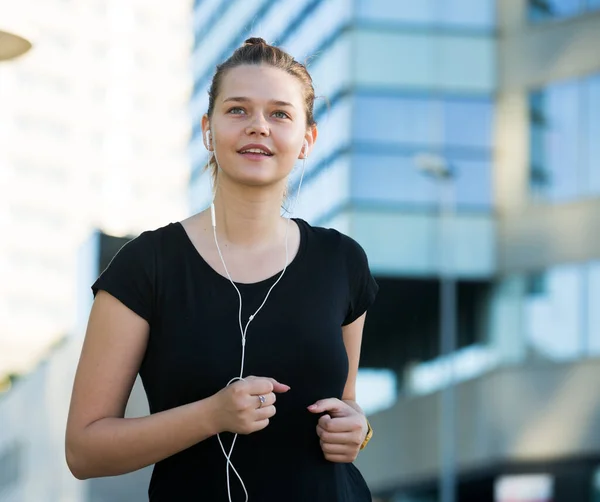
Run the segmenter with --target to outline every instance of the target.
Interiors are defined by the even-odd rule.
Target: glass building
[[[454,389],[456,498],[459,502],[520,500],[520,494],[554,502],[593,501],[600,456],[600,400],[593,385],[600,377],[600,240],[600,62],[600,3],[596,0],[430,0],[415,2],[372,0],[196,0],[193,73],[190,203],[194,211],[207,207],[211,196],[199,121],[208,104],[207,91],[214,69],[251,35],[282,46],[301,61],[308,60],[318,96],[316,111],[320,134],[307,169],[296,214],[313,224],[337,228],[360,241],[382,289],[366,321],[358,399],[368,410],[376,435],[357,461],[378,500],[389,502],[429,502],[439,499],[441,396],[450,385]],[[447,264],[456,283],[456,350],[449,356],[440,356],[440,277]],[[445,206],[438,180],[423,175],[418,160],[425,154],[452,169],[452,204]],[[442,213],[451,213],[451,233],[441,232]],[[297,185],[299,169],[292,176],[292,193]]]

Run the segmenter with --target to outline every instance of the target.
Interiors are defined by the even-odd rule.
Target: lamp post
[[[440,394],[440,415],[439,432],[440,454],[439,502],[456,502],[456,411],[453,364],[450,358],[457,348],[456,333],[456,310],[457,306],[456,283],[453,267],[453,242],[452,223],[456,212],[455,193],[455,173],[451,165],[442,156],[431,154],[420,154],[415,159],[415,163],[423,174],[433,178],[436,182],[438,193],[439,225],[439,254],[440,300],[440,352],[445,368],[444,374],[448,379]]]
[[[23,55],[31,49],[32,45],[28,40],[12,33],[0,29],[0,61],[10,60]]]

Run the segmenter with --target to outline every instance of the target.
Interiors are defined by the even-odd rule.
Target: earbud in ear
[[[308,155],[308,141],[306,140],[304,140],[303,147],[303,151],[302,149],[303,154],[303,158],[306,159]]]
[[[205,137],[207,148],[210,150],[212,146],[211,143],[211,134],[210,130],[207,130],[205,134]]]

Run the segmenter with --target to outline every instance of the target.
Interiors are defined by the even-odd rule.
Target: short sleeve
[[[346,238],[344,254],[346,259],[349,289],[349,305],[347,314],[342,324],[344,326],[350,324],[364,314],[370,306],[374,303],[379,287],[370,271],[367,255],[360,244],[347,236]]]
[[[144,233],[126,243],[117,253],[106,268],[91,287],[94,298],[99,290],[104,290],[116,298],[131,310],[149,322],[152,318],[155,287],[155,255],[150,231]]]

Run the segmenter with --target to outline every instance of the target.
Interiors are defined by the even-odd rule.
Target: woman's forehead
[[[302,85],[296,77],[281,69],[265,65],[243,65],[231,69],[226,72],[221,83],[219,100],[222,102],[233,97],[243,97],[254,101],[281,101],[290,102],[297,106],[301,106],[303,101]]]

